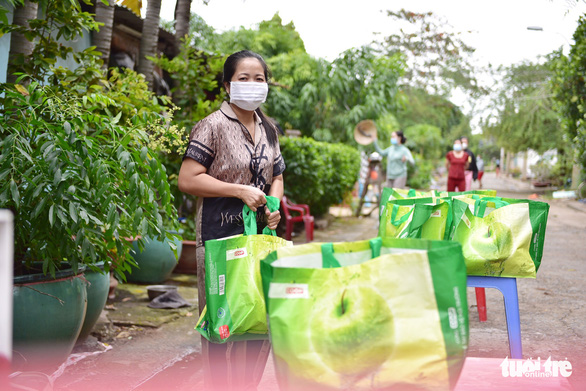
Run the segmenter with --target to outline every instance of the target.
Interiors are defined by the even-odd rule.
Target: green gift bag
[[[440,197],[455,197],[465,195],[477,195],[484,196],[495,197],[497,193],[496,190],[482,189],[477,189],[479,190],[474,190],[459,192],[452,192],[442,191],[436,192],[437,194],[436,195]]]
[[[379,207],[381,214],[388,201],[402,199],[421,198],[434,197],[438,196],[437,192],[432,190],[428,191],[420,191],[413,189],[405,189],[395,188],[383,187],[380,200]]]
[[[424,389],[447,390],[454,386],[462,367],[468,342],[468,317],[466,295],[466,271],[460,245],[456,242],[413,239],[378,239],[345,243],[313,243],[275,250],[261,261],[261,272],[269,322],[270,335],[278,383],[281,390],[362,390],[385,389]]]
[[[268,339],[264,297],[262,292],[259,261],[270,252],[284,246],[291,246],[292,243],[276,236],[275,232],[265,227],[263,234],[257,235],[256,214],[245,205],[243,211],[245,229],[244,234],[216,240],[205,241],[205,282],[206,304],[195,329],[211,342],[222,343],[233,340],[256,339]],[[266,196],[269,210],[274,211],[279,209],[280,200],[276,197]]]
[[[452,216],[450,199],[446,200],[435,198],[408,198],[388,201],[380,217],[379,230],[379,236],[383,237],[400,238],[416,238],[434,240],[442,240],[447,238],[451,224]]]
[[[506,277],[524,277],[535,278],[542,259],[549,205],[543,202],[527,200],[495,197],[455,197],[452,204],[453,210],[453,231],[451,239],[461,243],[469,275],[495,276]]]

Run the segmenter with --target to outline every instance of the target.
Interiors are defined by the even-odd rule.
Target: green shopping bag
[[[259,264],[260,260],[273,250],[285,246],[291,246],[292,243],[276,236],[276,232],[265,227],[263,234],[257,235],[256,214],[245,205],[243,211],[245,229],[244,234],[216,240],[205,241],[205,282],[206,304],[195,329],[211,342],[222,343],[233,340],[256,339],[268,339],[264,298],[262,291]],[[269,210],[274,211],[279,209],[280,200],[276,197],[266,196]]]
[[[435,198],[411,198],[388,201],[380,217],[379,230],[379,236],[383,237],[402,238],[416,238],[434,240],[440,240],[447,239],[451,225],[452,216],[450,200]]]
[[[261,263],[261,272],[269,322],[270,335],[278,383],[281,390],[364,390],[397,388],[447,390],[455,385],[463,364],[468,342],[468,317],[466,295],[466,271],[460,245],[456,242],[413,239],[378,239],[345,243],[313,243],[272,251]]]
[[[527,200],[495,197],[472,197],[454,197],[453,202],[453,231],[451,239],[461,243],[469,275],[479,275],[507,277],[524,277],[535,278],[542,259],[549,205],[543,202]]]
[[[383,210],[386,205],[388,201],[393,200],[402,199],[421,198],[434,197],[438,196],[435,191],[418,191],[414,189],[405,189],[395,188],[383,187],[380,200],[379,206],[380,214],[382,215]]]
[[[436,196],[441,197],[453,197],[465,195],[479,195],[484,196],[495,197],[497,193],[496,190],[482,189],[477,189],[479,190],[474,190],[459,192],[454,192],[440,191],[436,192]]]

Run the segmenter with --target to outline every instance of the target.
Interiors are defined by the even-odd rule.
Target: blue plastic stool
[[[520,323],[518,296],[516,278],[479,276],[467,276],[467,286],[478,288],[496,288],[503,294],[508,334],[510,353],[510,357],[514,359],[522,359],[522,347]]]

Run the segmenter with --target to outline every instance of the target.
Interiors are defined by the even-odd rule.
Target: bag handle
[[[504,206],[510,205],[510,203],[506,201],[502,200],[502,198],[498,197],[488,197],[480,198],[480,197],[475,200],[474,211],[474,215],[478,217],[484,217],[486,209],[488,202],[492,202],[495,204],[495,208],[497,209]]]
[[[399,205],[395,204],[393,204],[393,208],[391,214],[391,223],[395,226],[399,226],[408,220],[411,213],[413,212],[414,208],[410,208],[412,209],[407,213],[402,216],[398,219],[396,217],[397,214],[399,209]]]
[[[257,231],[256,212],[254,212],[245,204],[243,208],[244,235],[256,235]],[[271,196],[265,196],[267,202],[266,207],[272,212],[279,210],[280,202],[279,198]],[[264,228],[262,233],[268,235],[276,236],[275,230],[272,230],[267,227]]]
[[[322,268],[336,268],[341,267],[341,265],[334,255],[334,250],[333,243],[324,243],[321,245],[322,261]],[[371,258],[375,258],[380,256],[382,245],[382,237],[377,237],[369,240],[371,251]]]
[[[274,212],[279,210],[280,206],[280,199],[276,197],[270,196],[266,196],[267,202],[266,207],[268,208],[270,212]],[[276,230],[272,229],[271,229],[267,226],[265,226],[262,233],[265,235],[277,236],[276,234]]]

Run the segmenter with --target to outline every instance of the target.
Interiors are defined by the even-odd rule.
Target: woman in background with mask
[[[271,213],[265,207],[267,194],[282,199],[284,188],[282,173],[285,168],[279,145],[277,128],[262,112],[259,107],[266,99],[268,91],[268,68],[261,55],[245,50],[230,55],[224,63],[223,83],[231,102],[223,102],[221,108],[200,121],[193,127],[178,178],[179,190],[197,196],[196,247],[199,306],[200,315],[205,305],[205,241],[244,233],[242,211],[244,204],[262,216],[269,228],[275,229],[280,220],[280,211]],[[262,376],[269,352],[269,341],[244,341],[215,344],[210,343],[202,337],[202,354],[204,362],[204,382],[208,390],[238,389],[255,390]]]
[[[380,147],[375,138],[374,145],[377,152],[384,157],[387,156],[387,168],[386,172],[387,182],[387,187],[392,188],[405,188],[407,179],[407,162],[414,166],[414,160],[412,155],[408,148],[404,145],[406,139],[402,131],[396,131],[392,133],[390,138],[391,146],[383,150]]]
[[[465,191],[466,186],[465,171],[469,163],[469,156],[463,149],[461,139],[454,140],[453,150],[448,152],[446,155],[446,167],[448,172],[447,191],[450,192],[458,191]]]

